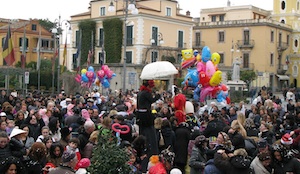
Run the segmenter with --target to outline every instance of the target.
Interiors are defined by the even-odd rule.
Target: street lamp
[[[124,1],[126,5],[125,6],[124,13],[125,11],[124,24],[124,36],[123,40],[124,50],[123,70],[123,87],[122,89],[124,93],[126,90],[126,60],[127,60],[126,56],[127,38],[127,24],[128,10],[132,11],[131,12],[131,14],[138,14],[138,10],[135,5],[134,2],[134,0],[123,0]],[[109,6],[108,8],[108,12],[115,12],[115,10],[116,10],[114,6],[113,1],[111,1]],[[117,2],[117,0],[114,1]],[[130,3],[128,2],[130,1]]]
[[[164,44],[163,35],[160,31],[157,36],[157,38],[154,38],[150,39],[150,43],[152,44],[156,43],[157,40],[159,44],[160,45]]]
[[[61,44],[60,39],[61,38],[60,36],[62,33],[62,27],[61,29],[62,24],[65,24],[66,28],[66,31],[69,28],[69,31],[65,33],[67,34],[65,35],[70,34],[71,29],[70,24],[71,23],[67,20],[61,20],[61,16],[59,14],[59,18],[54,20],[54,29],[53,27],[52,32],[54,35],[54,39],[55,51],[57,51],[57,45],[58,47],[58,58],[57,75],[57,92],[59,95],[60,91],[60,42]],[[57,37],[58,39],[58,44],[57,41]],[[69,27],[68,26],[69,24]],[[53,86],[54,88],[54,85]]]

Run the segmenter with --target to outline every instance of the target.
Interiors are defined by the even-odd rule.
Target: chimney
[[[186,11],[186,16],[190,16],[190,11]]]
[[[231,4],[230,0],[228,0],[227,3],[227,7],[230,7],[231,5]]]

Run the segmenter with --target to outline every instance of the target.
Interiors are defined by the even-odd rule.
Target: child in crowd
[[[79,162],[81,159],[81,155],[79,151],[79,147],[78,149],[79,143],[80,143],[78,138],[71,138],[69,141],[68,145],[66,147],[65,151],[71,151],[75,152],[76,155]],[[78,169],[79,165],[78,167],[78,162],[75,168],[76,169]]]
[[[38,137],[36,141],[37,142],[43,142],[43,139],[47,137],[50,137],[50,130],[48,126],[43,126],[45,127],[42,127],[41,133],[43,134],[39,136]],[[54,141],[54,139],[52,138],[53,143]]]
[[[7,124],[6,131],[8,135],[10,135],[15,126],[15,121],[13,120],[7,120]]]

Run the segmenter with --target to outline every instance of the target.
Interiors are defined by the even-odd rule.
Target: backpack
[[[160,147],[165,145],[163,136],[161,130],[159,130],[160,137],[159,141],[159,145]]]

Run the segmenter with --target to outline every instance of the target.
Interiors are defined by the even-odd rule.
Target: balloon
[[[112,77],[116,77],[116,74],[114,73],[113,72]]]
[[[102,69],[105,73],[108,69],[109,71],[109,67],[106,65],[102,65]]]
[[[108,80],[107,79],[103,79],[102,82],[103,87],[108,88],[110,87],[110,84]]]
[[[94,72],[88,71],[87,70],[86,75],[88,78],[89,79],[93,79],[94,75]]]
[[[107,75],[107,78],[110,79],[112,77],[113,73],[113,71],[109,70],[106,75]]]
[[[202,57],[202,61],[205,62],[206,62],[211,59],[211,54],[210,50],[208,46],[204,46],[206,47],[203,47],[201,57]]]
[[[226,101],[228,105],[229,103],[230,105],[231,101],[229,97],[226,97]]]
[[[223,91],[220,91],[217,96],[217,101],[219,102],[223,102],[225,99],[223,95]]]
[[[215,52],[214,52],[211,57],[211,60],[215,66],[216,65],[219,64],[220,60],[220,56],[219,53]]]
[[[198,50],[194,50],[193,54],[195,58],[199,53],[199,51]]]
[[[206,75],[210,77],[212,77],[212,75],[216,72],[215,67],[211,61],[207,61],[206,64]]]
[[[187,49],[189,50],[182,50],[182,59],[185,60],[189,59],[193,57],[193,50],[191,49]]]
[[[223,85],[222,83],[221,88],[223,91],[227,91],[228,89],[228,88],[224,83]]]
[[[182,69],[188,68],[189,67],[193,65],[194,65],[194,64],[196,61],[195,57],[194,57],[187,59],[182,62],[181,65]]]
[[[204,62],[198,62],[197,65],[197,71],[199,72],[204,71],[205,72],[206,70],[206,66]]]
[[[212,97],[214,97],[215,98],[217,94],[220,90],[220,86],[215,86],[212,92],[211,91]]]
[[[88,71],[94,72],[94,68],[91,66],[89,66],[88,69]]]
[[[209,85],[209,79],[210,81],[209,77],[204,73],[206,72],[201,71],[199,74],[199,82],[203,87],[204,85],[204,87]]]
[[[81,81],[81,77],[78,73],[77,76],[75,78],[76,82],[80,83]]]
[[[193,94],[193,98],[195,101],[199,101],[200,99],[200,95],[201,89],[199,84],[195,89]]]
[[[215,86],[219,85],[222,79],[222,72],[218,70],[218,72],[217,70],[211,78],[209,82],[209,83],[211,86]]]
[[[81,76],[81,80],[84,82],[88,82],[89,80],[87,76],[85,75],[87,74],[82,74]]]
[[[116,123],[112,124],[112,130],[116,132],[119,132],[121,134],[128,134],[130,131],[130,127],[127,125],[120,125],[119,123]]]
[[[201,61],[201,57],[199,53],[196,57],[196,59],[199,63]]]
[[[105,75],[105,74],[103,70],[99,70],[98,72],[97,70],[97,75],[101,80]]]
[[[184,81],[182,83],[183,86],[185,83],[188,83],[188,86],[195,87],[196,87],[199,80],[199,78],[198,73],[196,69],[188,69],[188,72],[184,79]]]
[[[86,69],[82,69],[81,72],[81,74],[86,74],[87,70]]]
[[[211,93],[211,91],[215,88],[211,86],[205,86],[207,87],[203,87],[201,88],[200,97],[200,102],[204,102],[206,97],[207,96],[209,96],[207,95]]]

